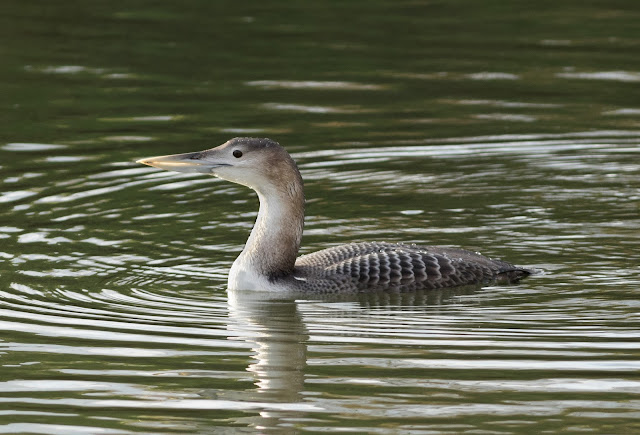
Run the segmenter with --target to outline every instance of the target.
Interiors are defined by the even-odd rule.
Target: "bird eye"
[[[243,155],[242,151],[238,150],[234,150],[233,152],[233,156],[237,158],[243,157],[241,156]]]

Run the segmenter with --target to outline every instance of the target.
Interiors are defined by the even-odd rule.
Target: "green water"
[[[278,433],[335,432],[378,433],[640,433],[640,35],[640,5],[633,1],[375,1],[265,2],[191,1],[79,2],[3,0],[0,13],[0,433],[84,434],[163,433]],[[226,273],[247,237],[257,210],[256,196],[247,189],[211,178],[158,171],[133,163],[141,157],[206,149],[237,135],[268,136],[284,145],[298,162],[305,179],[307,211],[303,253],[350,241],[381,240],[460,246],[545,271],[513,287],[288,300],[254,292],[226,293]]]

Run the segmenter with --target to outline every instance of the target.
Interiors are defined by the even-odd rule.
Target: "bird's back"
[[[531,273],[529,270],[517,267],[503,261],[490,259],[479,254],[461,249],[386,243],[382,242],[365,242],[348,244],[330,248],[299,257],[296,262],[294,274],[296,285],[302,290],[321,292],[339,292],[394,289],[403,290],[429,289],[486,284],[494,281],[515,282]]]

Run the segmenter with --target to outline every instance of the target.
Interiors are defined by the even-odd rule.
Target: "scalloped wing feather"
[[[498,280],[513,283],[531,272],[499,260],[490,259],[479,254],[461,249],[386,243],[382,242],[349,243],[299,257],[296,263],[296,276],[309,278],[309,285],[320,284],[330,291],[357,291],[396,288],[402,290],[426,289],[484,284]]]

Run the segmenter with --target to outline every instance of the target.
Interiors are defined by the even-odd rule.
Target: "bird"
[[[313,293],[345,293],[383,291],[413,291],[465,286],[481,286],[493,283],[514,283],[531,274],[532,270],[459,248],[384,242],[357,242],[331,247],[298,257],[303,231],[305,211],[305,200],[302,176],[293,158],[277,141],[266,138],[236,137],[219,146],[202,151],[145,158],[136,162],[169,171],[206,174],[251,188],[256,192],[259,200],[259,209],[256,220],[244,248],[229,270],[227,286],[229,290],[256,290]]]

